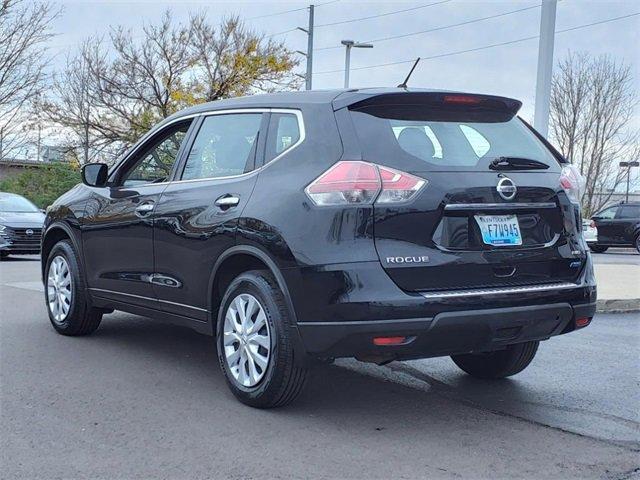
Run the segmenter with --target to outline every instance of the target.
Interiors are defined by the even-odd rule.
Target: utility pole
[[[638,167],[640,166],[640,162],[636,161],[626,162],[622,161],[619,163],[620,167],[626,167],[627,169],[626,193],[625,198],[625,202],[628,203],[629,199],[630,177],[630,175],[632,167]]]
[[[548,135],[548,129],[550,106],[551,83],[552,79],[553,61],[554,44],[556,13],[557,0],[542,0],[539,43],[535,102],[534,127],[545,139]]]
[[[306,65],[305,86],[305,90],[312,90],[313,58],[313,48],[314,26],[314,6],[312,3],[309,7],[309,17],[308,28],[297,27],[297,29],[306,33],[308,37],[307,52],[296,51],[306,57]]]
[[[349,88],[350,72],[350,60],[351,48],[373,48],[373,44],[362,43],[356,42],[352,40],[342,40],[341,44],[345,46],[346,50],[345,53],[345,63],[344,84],[344,88]]]

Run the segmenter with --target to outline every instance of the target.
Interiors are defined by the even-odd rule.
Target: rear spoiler
[[[498,112],[512,117],[516,115],[522,105],[520,101],[510,98],[497,96],[456,92],[430,92],[401,90],[397,92],[387,93],[377,93],[365,90],[345,91],[333,100],[333,107],[335,111],[345,107],[352,109],[359,109],[369,107],[398,106],[423,104],[427,107],[437,108],[442,107],[458,108],[462,107],[468,110],[478,110]]]

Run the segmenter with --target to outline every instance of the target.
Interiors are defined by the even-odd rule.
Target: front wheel
[[[524,370],[532,361],[537,351],[539,342],[537,341],[508,345],[504,350],[484,353],[455,355],[451,357],[456,365],[468,374],[474,377],[484,379],[496,379],[503,378],[514,375]]]
[[[50,321],[56,331],[62,335],[73,336],[87,335],[97,330],[102,318],[103,310],[91,307],[87,292],[85,280],[75,251],[72,244],[69,240],[60,240],[52,249],[47,260],[45,274],[45,300]]]
[[[597,253],[604,253],[608,248],[609,247],[597,245],[589,245],[589,249],[590,248],[592,252]]]
[[[218,316],[216,335],[218,359],[228,385],[234,395],[242,402],[253,407],[264,408],[284,406],[295,400],[302,391],[308,375],[307,368],[296,364],[291,336],[293,323],[282,293],[270,272],[254,270],[241,274],[230,284],[222,300]]]

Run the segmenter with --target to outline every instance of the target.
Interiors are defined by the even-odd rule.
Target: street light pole
[[[630,177],[631,168],[640,166],[640,162],[636,161],[626,162],[623,161],[619,163],[620,168],[621,167],[627,167],[627,176],[626,189],[625,202],[628,203],[629,199]]]
[[[534,127],[545,139],[548,135],[548,128],[550,108],[550,100],[552,76],[556,12],[557,0],[542,0],[538,58],[535,100]]]
[[[349,88],[350,64],[350,60],[351,48],[373,48],[372,44],[363,43],[359,43],[352,40],[342,40],[341,44],[345,46],[345,63],[344,84],[344,88]]]

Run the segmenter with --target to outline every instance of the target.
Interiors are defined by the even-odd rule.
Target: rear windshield
[[[365,159],[370,161],[411,171],[432,170],[487,170],[491,161],[498,157],[518,157],[536,160],[549,165],[551,169],[559,169],[558,162],[543,144],[519,118],[508,115],[483,114],[478,112],[440,112],[436,109],[417,105],[368,107],[350,111]]]

